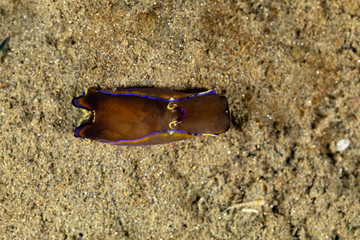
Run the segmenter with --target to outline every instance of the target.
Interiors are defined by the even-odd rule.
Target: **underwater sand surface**
[[[360,6],[358,1],[193,1],[14,1],[0,0],[0,41],[11,36],[0,64],[0,239],[360,239],[360,112]],[[81,94],[86,87],[109,89],[128,87],[158,87],[176,90],[214,90],[228,99],[232,122],[231,130],[217,137],[205,137],[163,145],[138,147],[119,147],[96,143],[88,143],[72,135],[83,113],[71,105],[72,98]]]

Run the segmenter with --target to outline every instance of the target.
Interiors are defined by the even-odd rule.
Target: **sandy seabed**
[[[360,112],[360,4],[358,0],[328,1],[189,1],[30,1],[16,1],[0,0],[0,39],[10,38],[0,64],[0,239],[301,239],[360,239]],[[71,105],[71,100],[88,87],[111,89],[129,87],[158,87],[176,90],[211,89],[228,98],[232,124],[229,131],[217,137],[205,137],[163,145],[138,147],[120,147],[82,141],[72,136],[82,112]],[[338,143],[350,141],[350,146]]]

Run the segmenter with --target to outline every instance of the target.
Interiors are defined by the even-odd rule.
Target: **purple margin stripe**
[[[169,99],[153,97],[142,94],[126,93],[114,93],[103,90],[96,90],[96,92],[101,92],[107,94],[114,95],[131,96],[135,96],[157,100],[169,102],[186,100],[190,98],[191,98],[204,95],[211,95],[215,94],[216,96],[216,92],[214,91],[210,91],[198,93],[194,94],[184,98],[175,98],[171,100]]]
[[[188,134],[192,136],[200,136],[204,134],[196,134],[181,130],[165,130],[163,131],[153,132],[146,135],[142,137],[136,139],[122,140],[113,141],[109,142],[105,142],[100,140],[95,140],[97,141],[108,144],[111,144],[123,142],[131,142],[140,140],[145,138],[151,135],[163,133],[167,132],[167,133],[171,132],[176,133],[184,133]],[[218,134],[212,134],[215,135],[220,135]]]
[[[81,96],[77,97],[72,100],[72,104],[76,107],[88,110],[88,111],[92,111],[91,110],[78,103],[77,100],[83,96],[82,94]]]

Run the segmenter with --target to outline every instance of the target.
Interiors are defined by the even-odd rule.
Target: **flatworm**
[[[196,137],[204,135],[217,135],[228,130],[230,123],[227,99],[222,96],[217,95],[215,91],[209,91],[197,93],[185,93],[177,92],[165,89],[153,88],[130,88],[115,91],[95,90],[85,91],[81,96],[74,98],[72,102],[74,106],[84,109],[87,114],[84,116],[89,118],[84,120],[80,126],[76,128],[74,135],[85,140],[93,140],[105,143],[120,145],[145,145],[162,144]]]

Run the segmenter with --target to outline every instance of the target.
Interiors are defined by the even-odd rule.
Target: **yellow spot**
[[[172,107],[171,104],[173,102],[171,102],[167,105],[167,109],[172,110],[176,108],[178,106],[175,104],[174,103]]]
[[[92,111],[89,111],[85,109],[81,109],[83,113],[83,115],[81,119],[80,118],[80,123],[81,123],[86,119],[90,117],[88,116],[90,116]]]
[[[217,136],[219,135],[213,134],[203,134],[201,135],[208,136]]]
[[[176,127],[178,122],[179,121],[175,120],[169,123],[169,127],[170,129],[174,129],[174,127]],[[174,126],[173,127],[173,125],[174,125]]]

